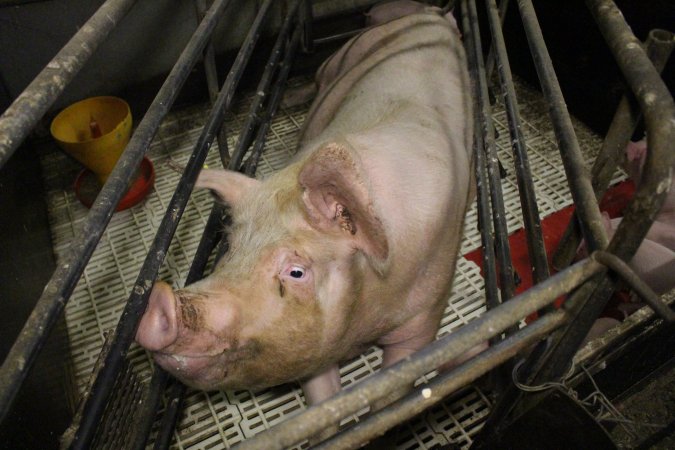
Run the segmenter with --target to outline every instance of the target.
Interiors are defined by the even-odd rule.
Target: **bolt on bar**
[[[4,165],[63,91],[89,59],[94,52],[132,7],[136,0],[107,0],[89,19],[15,100],[0,117],[0,168]]]
[[[427,384],[422,385],[398,402],[367,417],[353,426],[339,433],[329,440],[321,444],[317,449],[345,449],[356,448],[361,444],[380,435],[397,424],[409,419],[436,404],[458,389],[467,385],[499,365],[507,361],[538,341],[563,323],[566,317],[563,311],[559,310],[545,316],[481,353],[452,371],[438,375]]]
[[[600,200],[608,187],[625,148],[633,133],[642,114],[637,105],[632,94],[623,96],[618,106],[592,169],[592,181],[596,199]],[[657,71],[661,73],[675,45],[675,35],[670,31],[655,29],[650,31],[645,44],[647,54]],[[573,217],[570,221],[553,258],[554,266],[560,268],[565,267],[570,264],[573,259],[581,239],[576,221]]]
[[[589,258],[556,274],[525,292],[500,305],[462,327],[457,331],[434,342],[407,358],[346,389],[318,405],[309,408],[267,431],[239,444],[236,448],[240,450],[249,449],[280,449],[292,446],[318,433],[331,424],[366,407],[371,403],[396,389],[406,388],[418,378],[481,343],[500,333],[534,311],[542,308],[604,269],[602,265]]]
[[[75,237],[66,256],[60,262],[0,369],[0,422],[6,416],[16,395],[44,342],[71,295],[84,269],[113,214],[115,207],[124,194],[127,186],[150,144],[162,120],[169,110],[197,60],[216,24],[231,0],[216,0],[183,51],[130,140],[126,148],[88,213],[81,230]]]
[[[177,227],[209,148],[218,128],[222,122],[225,111],[230,105],[234,91],[259,35],[261,26],[272,0],[267,0],[261,8],[227,78],[189,160],[176,190],[169,204],[124,310],[117,326],[111,347],[110,356],[106,358],[106,363],[94,382],[91,393],[85,406],[86,420],[76,436],[72,448],[86,448],[95,430],[95,426],[111,391],[110,380],[114,378],[134,337],[141,316],[145,310],[153,282],[163,261],[171,239]]]

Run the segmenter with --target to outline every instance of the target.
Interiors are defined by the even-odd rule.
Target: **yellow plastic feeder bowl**
[[[124,100],[116,97],[104,96],[88,98],[73,104],[61,111],[54,119],[51,124],[50,130],[53,137],[61,148],[93,172],[101,184],[104,184],[126,146],[130,137],[132,125],[132,118],[129,106]]]

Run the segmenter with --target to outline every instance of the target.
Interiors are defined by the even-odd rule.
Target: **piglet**
[[[675,185],[671,184],[667,197],[646,236],[629,264],[636,273],[658,294],[664,293],[675,287]],[[626,148],[626,171],[638,186],[642,176],[642,171],[647,153],[647,143],[645,139],[638,142],[630,142]],[[604,215],[606,229],[611,239],[622,218],[611,219]]]
[[[382,346],[384,367],[406,357],[434,339],[450,292],[465,213],[472,196],[472,117],[469,82],[464,52],[455,23],[434,10],[421,9],[413,14],[391,19],[354,37],[320,67],[316,77],[318,92],[304,125],[297,154],[286,168],[261,181],[228,171],[202,170],[197,187],[212,189],[231,209],[230,248],[211,275],[178,291],[161,281],[155,284],[135,339],[153,354],[156,362],[187,385],[201,389],[257,389],[300,380],[310,405],[323,400],[340,390],[338,364],[375,344]]]

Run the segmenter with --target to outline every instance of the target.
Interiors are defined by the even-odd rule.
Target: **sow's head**
[[[228,234],[230,249],[209,277],[175,292],[167,283],[155,283],[136,335],[138,343],[152,352],[157,363],[186,384],[199,389],[256,389],[305,378],[347,356],[353,349],[353,340],[347,337],[353,303],[360,297],[364,269],[379,273],[387,269],[388,243],[381,220],[374,213],[368,187],[356,158],[346,144],[330,143],[322,146],[301,160],[263,181],[255,180],[234,172],[204,170],[196,186],[211,189],[231,207],[232,224]]]

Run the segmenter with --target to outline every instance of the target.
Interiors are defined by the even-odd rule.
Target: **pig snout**
[[[139,326],[136,336],[136,341],[143,347],[151,351],[160,351],[170,346],[177,340],[178,334],[178,326],[176,314],[176,300],[171,287],[167,284],[163,282],[158,282],[153,287],[146,311],[141,320]]]

